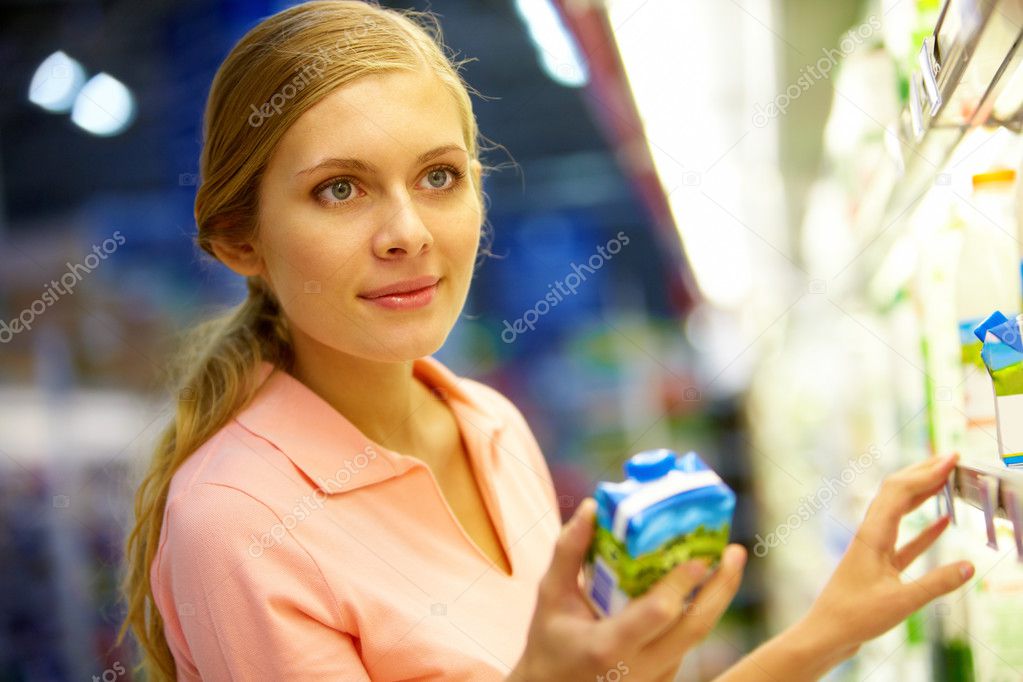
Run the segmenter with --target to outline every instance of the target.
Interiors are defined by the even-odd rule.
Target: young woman
[[[684,654],[707,634],[738,589],[746,551],[733,544],[712,576],[698,563],[679,567],[618,616],[601,621],[588,609],[579,589],[579,568],[593,529],[593,499],[587,499],[563,529],[546,460],[517,408],[492,388],[454,374],[434,358],[461,313],[480,246],[484,213],[478,133],[468,91],[429,17],[349,0],[322,0],[292,7],[261,22],[236,44],[214,77],[206,111],[200,185],[195,204],[199,245],[248,282],[248,297],[229,317],[209,324],[196,344],[178,395],[176,418],[164,434],[136,500],[137,524],[128,541],[128,621],[143,648],[151,680],[590,680],[628,666],[630,680],[671,680]],[[806,618],[752,653],[724,677],[729,680],[812,680],[925,603],[963,584],[973,569],[951,564],[905,585],[898,576],[945,528],[944,519],[900,550],[894,546],[899,518],[938,490],[952,467],[951,459],[925,462],[895,474],[884,484],[840,567]],[[686,607],[682,598],[702,582],[698,598]]]

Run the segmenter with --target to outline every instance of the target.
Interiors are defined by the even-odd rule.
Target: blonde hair
[[[431,70],[454,97],[462,117],[464,140],[470,159],[479,159],[481,137],[473,114],[470,90],[460,74],[463,63],[449,54],[433,14],[383,8],[374,3],[355,0],[320,0],[296,5],[262,20],[235,44],[214,77],[206,105],[199,185],[195,202],[198,245],[216,259],[212,243],[249,243],[257,234],[258,181],[279,139],[297,118],[334,89],[367,75],[398,70]],[[278,301],[259,277],[248,277],[248,297],[227,315],[198,326],[182,357],[175,417],[158,440],[152,462],[134,497],[135,526],[127,538],[125,592],[128,611],[117,642],[131,629],[142,648],[141,669],[153,680],[174,680],[176,667],[151,590],[151,572],[172,477],[186,459],[223,426],[254,396],[256,368],[264,360],[289,370],[293,361],[291,344]],[[481,208],[485,204],[482,189],[477,187]]]

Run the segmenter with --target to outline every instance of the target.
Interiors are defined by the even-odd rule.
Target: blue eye
[[[433,168],[428,171],[424,177],[430,189],[441,191],[446,191],[453,190],[461,181],[465,177],[465,172],[460,170],[456,167],[445,164]]]
[[[353,194],[352,183],[348,180],[340,180],[333,183],[327,188],[331,190],[332,197],[340,201],[343,201],[349,198]],[[339,192],[338,189],[340,187],[344,188],[344,191]]]
[[[327,207],[335,207],[349,202],[356,194],[356,188],[354,179],[343,177],[330,179],[313,190],[314,198],[321,204]]]
[[[328,208],[340,207],[349,203],[356,197],[359,189],[355,179],[350,177],[335,177],[317,186],[313,191],[314,198],[322,205]],[[426,181],[425,186],[420,183],[420,187],[436,192],[448,192],[454,190],[464,177],[465,172],[446,164],[429,169],[421,179]]]
[[[330,198],[334,198],[343,201],[351,197],[354,192],[351,180],[335,180],[323,189],[330,189]]]
[[[448,176],[450,175],[450,171],[444,168],[439,168],[430,171],[426,176],[429,184],[436,189],[440,189],[446,184]]]

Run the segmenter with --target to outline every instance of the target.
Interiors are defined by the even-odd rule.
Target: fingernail
[[[726,548],[726,555],[724,559],[728,564],[730,568],[737,570],[743,566],[746,560],[747,556],[746,552],[738,548]]]
[[[588,516],[595,502],[592,498],[587,497],[581,502],[576,511],[574,518],[576,522]]]
[[[963,562],[965,563],[960,564],[959,570],[963,580],[967,580],[973,575],[974,571],[973,565],[967,562]]]

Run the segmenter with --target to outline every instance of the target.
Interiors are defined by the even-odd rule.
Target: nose
[[[404,256],[416,256],[430,247],[434,241],[432,234],[423,221],[412,198],[406,195],[384,210],[383,224],[376,234],[374,240],[374,251],[379,258],[392,259]]]

